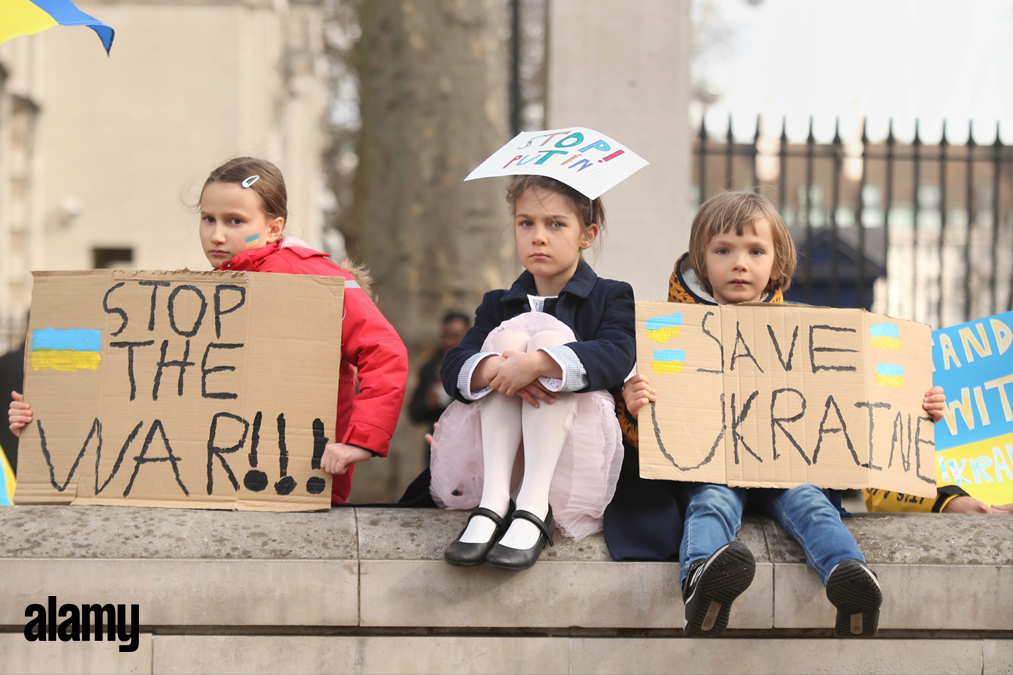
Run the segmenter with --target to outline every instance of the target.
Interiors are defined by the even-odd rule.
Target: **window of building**
[[[105,269],[114,268],[131,267],[133,262],[133,248],[93,248],[93,269]]]

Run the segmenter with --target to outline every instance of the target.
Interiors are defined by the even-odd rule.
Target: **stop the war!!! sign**
[[[35,272],[31,320],[26,349],[25,394],[35,418],[21,433],[16,503],[109,504],[284,511],[328,509],[331,477],[318,467],[325,446],[334,436],[340,351],[343,282],[342,278],[233,272],[159,272],[105,270],[90,272]]]
[[[877,487],[923,496],[936,495],[933,423],[921,407],[925,393],[932,385],[930,327],[864,312],[788,305],[734,305],[712,306],[637,301],[637,371],[649,377],[658,399],[639,414],[640,472],[644,478],[716,483],[748,487],[790,487],[807,483],[833,488]]]

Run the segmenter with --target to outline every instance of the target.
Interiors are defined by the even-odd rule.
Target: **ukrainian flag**
[[[680,337],[683,318],[679,312],[669,315],[646,320],[646,329],[648,338],[660,343],[667,341],[668,339]]]
[[[899,330],[897,325],[893,323],[883,323],[871,325],[869,329],[872,346],[876,348],[899,350],[901,349],[901,341],[899,337]]]
[[[875,378],[876,384],[889,387],[900,388],[904,386],[904,370],[902,365],[885,364],[878,364]]]
[[[33,370],[53,369],[64,372],[71,372],[81,369],[97,370],[100,362],[101,331],[93,329],[66,329],[47,328],[32,331],[30,365]]]
[[[0,505],[13,505],[13,501],[15,488],[15,478],[13,470],[10,465],[2,448],[0,448]]]
[[[18,36],[36,33],[58,25],[69,26],[88,26],[98,34],[108,55],[114,38],[114,30],[106,24],[82,12],[69,0],[2,0],[0,14],[0,43]]]
[[[654,350],[652,360],[652,371],[658,374],[666,374],[683,372],[685,356],[685,351],[681,350]]]

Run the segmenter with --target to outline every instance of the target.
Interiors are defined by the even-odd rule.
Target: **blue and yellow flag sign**
[[[34,272],[32,310],[28,335],[24,393],[33,410],[33,421],[20,432],[15,504],[118,504],[250,510],[297,511],[329,509],[332,478],[320,467],[324,449],[335,434],[344,282],[341,278],[294,275],[99,270],[88,272]],[[0,471],[0,490],[7,483]]]
[[[32,34],[57,26],[86,26],[97,32],[108,55],[114,38],[114,30],[103,22],[81,11],[70,0],[3,0],[0,16],[0,44],[17,36]]]
[[[991,505],[1013,503],[1013,351],[1013,311],[993,316],[933,332],[933,383],[944,388],[946,399],[945,419],[937,425],[936,435],[937,479],[940,485],[958,485],[974,497]]]
[[[717,483],[747,487],[791,487],[809,482],[828,488],[878,487],[929,498],[936,494],[936,471],[932,421],[921,407],[926,392],[932,385],[930,327],[861,311],[792,306],[715,306],[636,302],[638,372],[648,376],[658,398],[639,414],[640,472],[644,478]]]
[[[72,372],[80,369],[97,370],[101,360],[101,330],[93,329],[67,329],[45,328],[32,331],[30,366],[33,370],[51,369],[66,372]]]

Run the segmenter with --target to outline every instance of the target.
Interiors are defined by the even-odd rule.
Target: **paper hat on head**
[[[593,200],[648,164],[648,162],[625,146],[606,136],[590,129],[579,127],[569,127],[555,130],[522,132],[488,158],[466,177],[465,181],[493,176],[540,175],[561,181]]]

